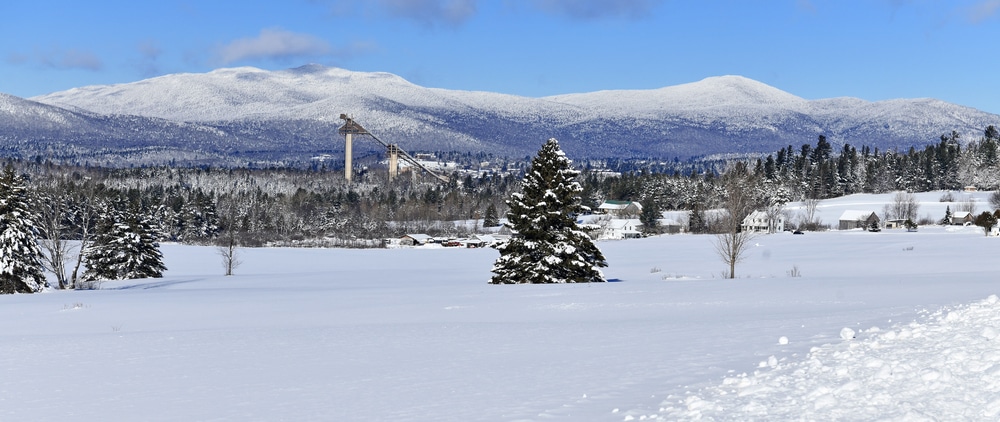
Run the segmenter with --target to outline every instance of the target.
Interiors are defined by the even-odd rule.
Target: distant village
[[[591,213],[578,216],[577,223],[580,228],[588,233],[592,239],[600,241],[634,239],[646,236],[640,216],[643,208],[641,203],[634,201],[605,200]],[[510,230],[503,226],[477,229],[491,232],[487,234],[476,234],[469,237],[437,237],[419,233],[407,234],[399,238],[386,239],[386,247],[437,247],[476,248],[489,247],[510,237]],[[832,225],[827,229],[878,232],[884,229],[918,231],[918,224],[903,218],[881,218],[878,211],[866,209],[852,209],[841,212],[836,225]],[[803,235],[802,231],[792,229],[794,225],[786,227],[786,222],[789,218],[789,212],[769,213],[763,210],[755,210],[744,218],[740,227],[741,231],[760,234],[786,232]],[[668,211],[662,213],[663,217],[658,220],[657,234],[680,234],[689,232],[688,225],[689,211]],[[957,226],[974,226],[976,215],[972,212],[961,210],[952,211],[948,210],[947,216],[937,224]],[[1000,224],[990,228],[990,236],[1000,236]],[[963,191],[967,193],[978,191],[972,186],[966,186]]]

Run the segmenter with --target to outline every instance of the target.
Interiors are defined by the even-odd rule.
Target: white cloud
[[[1000,12],[1000,0],[987,0],[979,2],[970,9],[969,18],[973,23],[980,23],[996,15]]]
[[[8,55],[7,62],[14,64],[35,64],[43,67],[62,70],[80,69],[96,71],[103,69],[103,61],[95,54],[88,51],[72,49],[68,50],[53,49],[48,51],[37,51],[33,54],[28,54],[12,53]]]
[[[534,0],[533,5],[544,12],[576,19],[590,20],[623,18],[632,19],[641,19],[649,16],[663,0]]]
[[[137,48],[140,56],[136,66],[139,71],[144,77],[148,77],[156,75],[160,73],[159,67],[157,63],[162,51],[157,42],[150,40],[146,40],[138,44]]]
[[[278,28],[263,29],[257,37],[238,39],[220,48],[217,53],[217,58],[223,65],[243,60],[266,59],[288,59],[311,56],[319,56],[330,54],[333,50],[329,43],[312,35],[295,33]]]
[[[380,4],[390,16],[410,19],[428,25],[432,25],[439,22],[449,26],[458,26],[470,18],[476,13],[477,7],[476,0],[381,0]]]

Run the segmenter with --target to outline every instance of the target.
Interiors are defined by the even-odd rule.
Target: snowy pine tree
[[[23,293],[34,293],[42,290],[46,283],[42,270],[42,253],[36,241],[35,215],[31,208],[28,192],[23,179],[15,174],[13,167],[8,165],[0,175],[0,294]]]
[[[499,216],[496,208],[492,203],[486,209],[484,218],[483,223],[483,227],[495,227],[500,226]]]
[[[575,180],[579,173],[570,167],[571,162],[560,149],[556,139],[549,139],[536,156],[522,182],[522,193],[514,193],[507,203],[509,207],[506,225],[514,234],[510,240],[497,246],[500,254],[494,265],[491,284],[497,284],[605,282],[604,276],[599,268],[607,266],[604,256],[587,234],[578,228],[574,216],[582,210],[581,201],[582,186]]]
[[[93,244],[88,250],[86,258],[87,271],[83,274],[83,280],[88,281],[113,280],[162,277],[162,272],[166,269],[162,261],[162,255],[159,250],[157,226],[150,217],[136,210],[124,213],[108,205]]]
[[[658,204],[653,199],[646,199],[641,202],[642,210],[639,217],[640,221],[642,224],[642,232],[647,235],[651,235],[658,234],[660,231],[659,219],[662,218],[662,213]]]

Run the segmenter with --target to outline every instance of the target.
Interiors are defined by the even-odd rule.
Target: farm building
[[[642,207],[640,203],[632,201],[625,201],[605,200],[598,208],[598,212],[619,217],[627,217],[638,216],[642,211]]]
[[[404,246],[420,246],[432,242],[433,238],[430,236],[425,234],[407,234],[400,239],[400,244]]]
[[[966,211],[957,211],[951,214],[951,225],[959,225],[974,224],[975,218],[970,212]]]
[[[839,219],[839,230],[848,230],[860,228],[867,230],[874,224],[878,227],[881,223],[880,219],[876,213],[872,211],[846,210]]]

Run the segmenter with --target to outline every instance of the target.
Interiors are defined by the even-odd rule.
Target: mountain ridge
[[[341,113],[347,113],[379,137],[411,151],[487,152],[515,157],[533,154],[546,138],[557,137],[569,155],[582,158],[681,158],[729,153],[770,153],[787,146],[813,142],[822,133],[835,147],[847,143],[885,148],[907,148],[936,142],[941,134],[958,131],[965,140],[977,139],[987,125],[1000,125],[1000,116],[934,99],[901,99],[872,102],[852,97],[807,100],[755,80],[735,75],[713,76],[695,82],[647,90],[610,90],[534,98],[481,91],[463,91],[421,87],[389,72],[359,72],[313,64],[273,71],[250,67],[224,68],[204,73],[176,73],[124,84],[87,86],[25,99],[18,107],[32,108],[31,103],[57,108],[71,114],[45,117],[37,115],[34,123],[13,124],[16,113],[0,105],[0,125],[20,139],[56,120],[86,115],[97,134],[108,129],[102,123],[138,120],[142,126],[134,128],[149,144],[203,155],[208,159],[238,156],[240,161],[254,155],[275,159],[296,160],[313,154],[343,152],[343,146],[336,131]],[[197,133],[199,148],[170,144],[165,140],[189,137],[189,130]],[[108,147],[129,147],[128,134],[94,136],[108,138]]]

